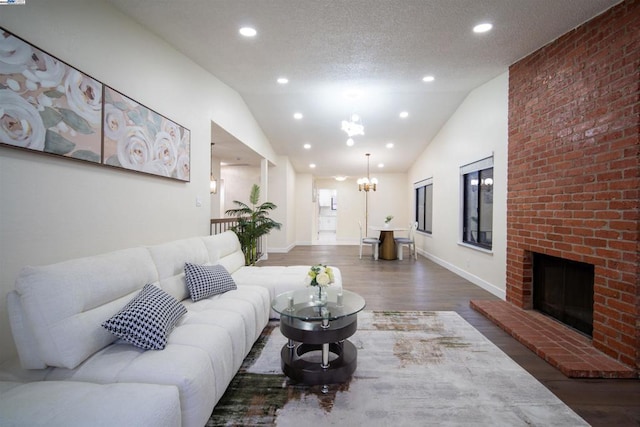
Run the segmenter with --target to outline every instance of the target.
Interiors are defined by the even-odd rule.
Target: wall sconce
[[[213,194],[217,194],[217,180],[213,177],[215,176],[211,175],[210,180],[210,193]]]

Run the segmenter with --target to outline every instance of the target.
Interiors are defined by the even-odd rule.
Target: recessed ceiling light
[[[309,149],[311,148],[311,144],[307,143],[305,143],[303,147],[308,150]]]
[[[295,118],[293,119],[299,120],[303,118],[303,114],[298,112],[296,112],[297,113],[294,113],[293,117]]]
[[[257,32],[254,28],[250,27],[243,27],[239,29],[239,32],[242,36],[247,37],[252,37],[256,36]]]
[[[310,164],[309,165],[310,168],[315,168],[316,166],[316,164],[312,163]]]
[[[345,176],[335,176],[335,180],[341,182],[346,180],[348,178]]]
[[[378,166],[378,168],[384,168],[384,164],[382,163],[380,163],[376,166]]]
[[[404,111],[399,114],[400,119],[401,118],[407,118],[409,115],[410,114],[406,111]]]
[[[425,82],[433,82],[435,79],[435,77],[430,75],[428,75],[422,78],[424,79],[421,79]]]
[[[391,142],[390,142],[386,144],[386,148],[388,148],[389,149],[394,147],[394,144]]]
[[[288,78],[284,77],[281,77],[277,79],[277,83],[281,84],[282,85],[287,84],[289,82]]]
[[[481,23],[483,24],[479,24],[474,27],[473,30],[476,33],[483,33],[487,32],[491,30],[493,26],[489,23]]]
[[[350,147],[354,145],[354,140],[352,138],[348,138],[346,142],[347,146],[351,146]]]

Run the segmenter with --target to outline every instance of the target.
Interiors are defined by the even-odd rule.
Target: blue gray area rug
[[[554,395],[455,312],[404,312],[364,311],[358,317],[358,331],[349,339],[358,348],[358,366],[352,378],[345,384],[331,385],[328,393],[323,394],[320,386],[307,386],[291,383],[280,371],[280,350],[286,339],[280,333],[276,322],[270,323],[212,414],[207,426],[472,426],[583,426],[588,424]]]

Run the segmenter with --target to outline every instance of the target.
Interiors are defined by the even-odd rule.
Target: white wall
[[[223,213],[230,209],[234,209],[238,207],[234,202],[236,200],[244,203],[250,205],[249,200],[251,189],[254,184],[261,186],[261,199],[264,199],[264,191],[262,191],[261,176],[261,169],[258,167],[242,166],[221,166],[221,176],[224,182],[223,200],[221,200],[222,208]]]
[[[263,156],[275,163],[275,153],[241,98],[237,93],[165,43],[102,1],[68,0],[29,0],[24,6],[2,7],[0,25],[31,43],[191,130],[191,183],[186,183],[99,167],[94,165],[0,147],[0,362],[15,354],[9,328],[5,300],[21,267],[28,264],[44,264],[133,246],[158,243],[191,236],[208,234],[210,213],[209,181],[211,120],[215,121]],[[202,200],[202,207],[196,207],[196,196]]]
[[[375,176],[379,181],[376,192],[369,192],[369,207],[368,226],[382,226],[388,214],[393,216],[392,225],[399,227],[409,226],[409,222],[413,220],[414,216],[413,208],[407,209],[413,197],[413,192],[410,193],[400,190],[406,187],[408,174],[390,174],[372,173],[371,176]]]
[[[394,215],[393,224],[399,226],[407,226],[412,218],[412,212],[407,211],[408,197],[413,194],[401,190],[407,186],[407,174],[374,173],[370,176],[375,177],[380,181],[375,192],[371,191],[368,194],[368,226],[383,226],[386,215]],[[357,178],[349,178],[341,182],[331,179],[316,179],[316,188],[336,190],[338,203],[337,216],[336,242],[346,244],[358,244],[359,235],[358,224],[359,220],[365,227],[365,192],[358,191]],[[311,219],[317,224],[317,214]],[[376,235],[376,232],[369,231],[369,235]],[[313,212],[319,212],[316,205]]]
[[[275,204],[278,207],[270,213],[270,217],[276,221],[282,224],[281,230],[272,230],[267,238],[268,252],[287,252],[292,249],[295,245],[295,172],[287,156],[280,156],[278,159],[278,165],[273,167],[269,168],[269,201]]]
[[[313,184],[313,176],[307,173],[303,174],[296,174],[295,179],[295,203],[296,207],[295,224],[296,245],[312,245],[313,233],[315,229],[314,222],[314,216],[312,213],[316,208],[315,204],[312,200]]]
[[[210,194],[210,218],[220,218],[224,217],[224,213],[222,210],[222,200],[223,194],[222,187],[221,172],[220,159],[212,156],[211,161],[211,172],[213,176],[217,181],[217,189],[216,194]]]
[[[411,168],[408,174],[408,192],[413,194],[413,183],[433,176],[433,235],[420,234],[416,237],[419,251],[435,261],[504,299],[506,278],[506,209],[507,175],[508,109],[508,73],[504,73],[471,92]],[[460,167],[494,154],[493,245],[491,253],[461,245],[461,202]],[[413,198],[409,204],[413,210]]]

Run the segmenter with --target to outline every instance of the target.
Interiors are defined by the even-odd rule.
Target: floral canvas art
[[[102,104],[102,84],[99,82],[5,31],[0,28],[0,143],[22,148],[99,163],[101,162]]]
[[[0,145],[52,154],[91,162],[190,182],[190,131],[137,102],[83,73],[21,39],[0,28]]]
[[[104,164],[186,181],[190,179],[190,131],[110,88],[105,86],[104,103]]]

